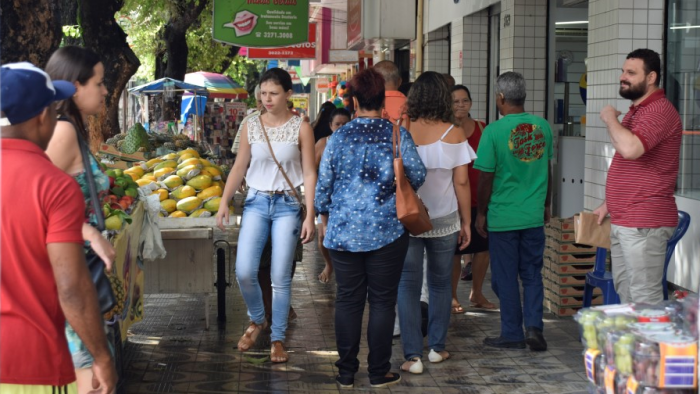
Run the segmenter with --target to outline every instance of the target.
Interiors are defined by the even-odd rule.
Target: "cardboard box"
[[[143,152],[136,152],[133,154],[128,154],[121,152],[114,147],[110,145],[102,143],[99,152],[101,155],[105,155],[114,157],[124,161],[134,162],[135,161],[146,161],[147,159]]]
[[[595,264],[595,254],[587,253],[562,254],[552,249],[545,248],[545,259],[555,264],[562,265],[589,264]]]
[[[582,307],[584,296],[564,296],[555,294],[549,290],[545,290],[545,298],[549,300],[556,305],[560,307]],[[603,295],[592,296],[592,305],[602,305],[603,301]]]
[[[126,161],[116,160],[118,161],[110,162],[102,161],[102,162],[106,167],[114,169],[120,169],[124,170],[129,168],[131,167],[130,163],[124,162]]]
[[[569,286],[563,285],[554,281],[547,279],[544,284],[546,289],[550,290],[552,294],[564,296],[583,296],[585,287],[584,285]],[[602,289],[595,287],[597,288],[593,288],[593,294],[594,296],[602,294]]]
[[[581,286],[585,284],[586,274],[580,274],[568,275],[555,272],[548,268],[543,271],[543,273],[546,277],[548,281],[560,286]]]
[[[582,307],[561,307],[558,305],[547,299],[545,299],[544,303],[544,307],[557,316],[563,317],[564,316],[574,316]]]
[[[574,223],[573,218],[557,218],[555,217],[550,219],[550,223],[545,226],[546,228],[556,232],[573,233],[574,231]]]
[[[546,247],[555,251],[559,254],[595,254],[597,250],[596,247],[568,242],[561,242],[551,238],[546,239]]]
[[[575,240],[575,233],[571,232],[563,232],[550,228],[545,228],[545,235],[548,241],[550,239],[563,243],[573,243]]]
[[[594,268],[594,264],[576,264],[566,265],[558,264],[549,260],[545,260],[545,267],[550,270],[557,274],[568,275],[584,275],[589,272]]]

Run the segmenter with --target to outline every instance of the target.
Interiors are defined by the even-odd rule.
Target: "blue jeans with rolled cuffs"
[[[254,323],[261,324],[265,319],[265,312],[262,294],[258,279],[261,254],[270,235],[272,240],[271,277],[273,291],[272,300],[272,308],[271,341],[284,341],[291,298],[291,272],[295,249],[301,230],[301,207],[295,197],[289,192],[282,194],[274,194],[250,188],[245,201],[239,237],[236,264],[236,276],[243,297],[248,308],[248,316]]]
[[[452,299],[452,270],[455,245],[460,234],[456,232],[445,236],[433,238],[411,237],[400,280],[398,295],[398,306],[401,337],[405,359],[409,360],[415,357],[422,357],[423,351],[423,336],[421,330],[421,309],[420,304],[424,273],[424,253],[427,254],[427,260],[426,273],[429,297],[428,322],[428,349],[433,349],[437,352],[445,350],[447,332],[451,315],[450,311]]]

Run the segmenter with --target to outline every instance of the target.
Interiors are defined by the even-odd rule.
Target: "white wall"
[[[676,200],[678,209],[689,213],[691,217],[690,227],[685,235],[677,245],[675,251],[668,268],[667,277],[668,281],[684,288],[697,292],[700,290],[700,242],[697,241],[700,239],[700,200],[690,199],[676,196]]]
[[[469,15],[486,8],[492,5],[500,2],[500,0],[460,0],[457,4],[452,0],[424,0],[424,32],[429,32],[447,24],[458,20],[467,15]]]

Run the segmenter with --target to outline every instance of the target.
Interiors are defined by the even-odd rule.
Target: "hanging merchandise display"
[[[233,45],[249,47],[277,47],[308,42],[309,0],[262,0],[258,1],[240,0],[215,0],[213,12],[213,38],[218,41]]]

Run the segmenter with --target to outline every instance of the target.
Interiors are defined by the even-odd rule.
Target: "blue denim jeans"
[[[492,278],[492,287],[500,302],[501,324],[501,337],[509,341],[524,341],[523,320],[526,328],[532,326],[543,330],[543,299],[544,295],[542,275],[543,257],[545,243],[544,226],[520,230],[488,233]],[[523,304],[521,305],[519,278],[523,288]]]
[[[398,308],[404,357],[409,360],[415,357],[422,357],[423,349],[423,337],[421,331],[421,309],[420,304],[424,269],[423,262],[424,252],[427,256],[427,282],[429,298],[428,321],[428,347],[438,352],[445,350],[446,335],[451,315],[450,311],[452,296],[452,273],[454,250],[454,246],[457,242],[459,233],[455,233],[437,238],[425,238],[411,237],[400,280],[398,296]]]
[[[258,272],[262,253],[269,236],[272,240],[271,277],[273,291],[272,300],[272,310],[271,341],[284,341],[291,298],[291,272],[295,249],[301,228],[301,210],[298,202],[292,194],[271,194],[251,188],[245,201],[238,243],[236,266],[236,276],[243,297],[248,308],[248,315],[251,321],[260,324],[265,320],[265,312],[262,294],[258,279]]]

